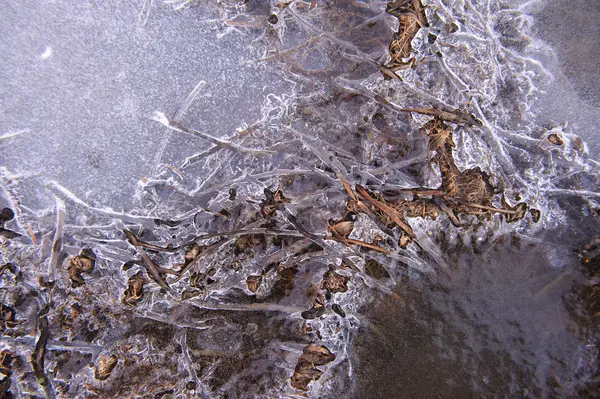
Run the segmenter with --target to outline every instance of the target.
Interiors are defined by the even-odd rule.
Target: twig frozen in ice
[[[333,34],[329,32],[324,32],[320,30],[297,13],[296,12],[293,7],[288,7],[287,10],[311,32],[328,39],[334,43],[353,52],[355,54],[364,60],[375,65],[380,68],[386,68],[378,62],[360,50],[357,46],[350,42],[345,41],[337,37]]]
[[[215,145],[216,146],[213,146],[207,150],[197,154],[187,157],[181,165],[180,168],[182,170],[202,160],[218,151],[220,147]]]
[[[499,137],[494,134],[490,127],[491,125],[487,120],[477,101],[474,99],[471,103],[477,114],[479,119],[482,123],[479,129],[484,132],[484,139],[494,152],[494,155],[502,167],[505,175],[508,177],[513,177],[517,179],[515,167],[503,148]]]
[[[185,323],[178,321],[173,320],[158,313],[151,311],[144,311],[136,314],[136,316],[141,318],[145,318],[167,324],[172,325],[178,328],[187,328],[197,330],[205,330],[210,329],[213,327],[207,324],[203,321],[198,321],[194,323]]]
[[[152,7],[153,0],[144,0],[144,3],[138,15],[138,25],[140,26],[144,26],[147,22],[150,14],[150,10]]]
[[[202,190],[195,189],[189,193],[190,196],[195,197],[207,194],[232,185],[248,182],[256,182],[263,179],[275,177],[295,175],[316,175],[330,179],[330,176],[315,170],[307,169],[277,169],[275,170],[249,175],[247,175],[221,183],[216,184],[212,186]],[[186,214],[180,218],[190,217],[190,215]],[[196,210],[191,214],[195,214]]]
[[[195,237],[193,241],[197,243],[198,241],[205,240],[218,237],[233,236],[250,235],[257,234],[269,236],[273,235],[278,236],[303,237],[304,235],[294,230],[281,230],[262,228],[246,228],[244,229],[237,230],[215,233],[205,234]]]
[[[192,299],[187,301],[190,304],[201,309],[216,310],[226,310],[249,311],[267,311],[285,313],[291,314],[295,313],[299,313],[307,309],[301,307],[287,306],[274,303],[250,303],[246,304],[242,303],[236,304],[231,304],[214,301],[201,301],[197,299]]]
[[[390,252],[386,249],[370,243],[355,239],[349,238],[344,238],[333,236],[328,236],[323,238],[326,240],[331,240],[342,243],[346,245],[351,244],[355,245],[371,250],[385,254]]]
[[[46,346],[46,349],[50,351],[72,351],[84,353],[91,353],[94,357],[106,348],[102,346],[93,344],[83,341],[63,341],[48,339]],[[30,335],[15,338],[5,335],[2,338],[4,342],[14,347],[22,347],[23,350],[30,349],[30,347],[35,345],[36,339]]]
[[[181,331],[181,337],[179,343],[181,347],[181,356],[183,357],[184,363],[187,369],[190,376],[198,386],[202,388],[201,394],[203,398],[207,393],[207,388],[204,383],[199,379],[189,353],[189,348],[187,344],[187,331]]]
[[[194,135],[223,148],[238,152],[250,154],[256,156],[266,156],[275,154],[275,152],[273,151],[242,147],[228,141],[221,140],[202,132],[186,127],[175,121],[168,119],[164,113],[156,111],[152,118],[153,120],[162,124],[172,130]]]
[[[209,186],[218,174],[224,169],[231,165],[235,159],[237,154],[233,153],[229,153],[223,158],[222,158],[217,166],[213,168],[212,172],[207,176],[196,190],[202,191],[205,187]]]
[[[180,168],[184,169],[202,160],[218,151],[221,147],[218,145],[214,145],[208,149],[197,154],[187,157],[182,164]],[[238,130],[236,134],[228,139],[229,142],[236,136],[240,136],[247,132],[251,129],[255,128],[263,122],[257,122],[252,125],[240,130]]]
[[[30,131],[30,129],[23,129],[15,131],[6,133],[7,134],[0,135],[0,140],[10,139],[11,138],[19,136],[23,134],[31,132]]]
[[[61,249],[62,249],[63,233],[65,221],[65,213],[66,215],[65,205],[64,201],[56,197],[56,210],[57,214],[56,221],[56,225],[52,248],[51,251],[51,256],[49,266],[49,277],[53,280],[55,275],[60,257]]]
[[[368,170],[371,174],[375,175],[384,174],[398,173],[398,169],[400,169],[412,165],[416,163],[424,162],[428,161],[428,155],[425,151],[421,154],[411,158],[393,163],[380,167],[369,169]]]
[[[152,224],[150,225],[155,226],[155,218],[130,214],[121,212],[117,212],[109,208],[104,208],[104,209],[91,206],[82,200],[69,190],[56,181],[50,181],[48,185],[50,189],[72,202],[93,212],[117,219],[145,225]]]
[[[194,88],[188,95],[181,105],[177,109],[172,119],[176,122],[180,122],[184,114],[199,94],[203,87],[205,86],[206,82],[201,79]],[[153,167],[151,171],[150,176],[155,176],[157,172],[157,168],[159,164],[171,135],[171,132],[167,132],[167,133],[162,140],[156,153],[154,157]]]
[[[543,192],[547,194],[553,196],[570,196],[587,197],[591,197],[600,198],[600,192],[584,190],[560,189],[548,189]]]

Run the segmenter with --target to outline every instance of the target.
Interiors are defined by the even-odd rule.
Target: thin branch
[[[148,270],[157,284],[168,292],[172,290],[167,284],[161,277],[156,267],[150,258],[147,254],[139,244],[137,239],[135,235],[131,232],[125,229],[124,228],[123,232],[131,243],[141,255]]]
[[[363,186],[357,185],[356,188],[357,192],[365,199],[378,209],[383,212],[388,216],[400,227],[408,234],[413,238],[417,238],[415,234],[411,227],[406,223],[402,221],[397,211],[385,204],[372,198],[366,191]]]
[[[39,384],[44,388],[47,398],[53,398],[55,397],[51,381],[46,376],[44,363],[47,343],[50,335],[49,328],[49,324],[47,316],[49,309],[49,305],[45,305],[38,313],[37,318],[38,330],[40,331],[40,335],[36,343],[35,348],[31,356],[31,363],[36,378]]]

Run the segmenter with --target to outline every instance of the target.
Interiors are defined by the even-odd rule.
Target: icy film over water
[[[572,397],[598,394],[598,320],[600,309],[600,272],[598,149],[593,137],[599,114],[589,97],[578,95],[561,70],[558,53],[541,40],[537,16],[547,5],[541,2],[465,0],[331,1],[154,0],[90,3],[59,1],[4,2],[0,7],[0,183],[0,327],[1,397],[259,397]]]

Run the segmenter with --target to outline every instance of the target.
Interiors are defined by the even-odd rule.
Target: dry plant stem
[[[53,340],[48,338],[46,345],[46,350],[53,351],[71,351],[81,353],[87,353],[92,354],[93,358],[94,358],[106,348],[103,346],[90,344],[86,342],[78,341],[69,341],[71,342]],[[22,349],[22,350],[26,350],[36,343],[37,341],[34,337],[28,336],[20,337],[16,338],[7,336],[3,336],[3,342]]]
[[[375,95],[374,99],[379,102],[390,106],[396,111],[417,113],[427,115],[434,116],[445,121],[458,124],[464,124],[470,126],[479,125],[483,124],[479,120],[472,115],[464,113],[456,109],[454,110],[446,110],[442,109],[421,107],[407,108],[401,107],[395,104],[379,95]]]
[[[137,246],[148,249],[149,250],[161,252],[175,253],[176,252],[181,248],[179,247],[173,248],[163,247],[145,242],[136,238],[135,243],[131,241],[130,236],[126,234],[128,239],[132,245]]]
[[[286,209],[284,207],[285,211],[285,215],[287,220],[304,236],[308,238],[314,242],[319,245],[322,244],[318,241],[320,241],[319,237],[309,232],[302,226],[294,215]]]
[[[220,147],[215,145],[207,150],[197,154],[191,156],[186,158],[184,162],[181,164],[180,169],[184,169],[192,165],[213,154],[217,152],[220,148]]]
[[[185,331],[181,331],[181,336],[180,343],[182,350],[181,356],[183,357],[184,363],[189,374],[197,385],[199,385],[202,389],[202,394],[205,394],[206,388],[204,384],[199,379],[190,356],[189,353],[189,348],[187,344],[187,331],[183,330]]]
[[[383,223],[381,221],[356,195],[354,191],[348,182],[340,172],[337,176],[342,184],[345,190],[353,201],[355,201],[356,205],[360,211],[364,213],[372,219],[378,226],[383,232],[390,236],[394,236],[393,235],[392,231]]]
[[[444,191],[439,190],[421,189],[418,188],[414,189],[401,189],[397,190],[398,192],[403,193],[410,193],[414,195],[427,196],[435,196],[444,195],[447,193]]]
[[[178,282],[182,278],[186,275],[188,271],[192,269],[202,258],[208,255],[213,251],[225,244],[231,241],[231,239],[223,239],[219,241],[206,247],[191,261],[178,273],[178,277],[175,279],[174,283]]]
[[[356,190],[363,198],[371,203],[371,204],[391,218],[395,223],[414,239],[417,237],[411,227],[406,223],[402,221],[397,211],[390,207],[372,198],[361,185],[356,185]]]
[[[319,36],[326,37],[334,43],[353,52],[358,56],[363,59],[378,66],[382,65],[371,58],[366,54],[361,51],[358,47],[351,43],[345,41],[338,38],[330,32],[323,32],[299,15],[296,12],[293,7],[289,7],[287,10],[297,19],[311,31],[319,35]]]
[[[248,303],[250,304],[236,303],[232,304],[208,301],[203,301],[196,299],[192,299],[186,302],[200,309],[217,310],[227,310],[250,311],[266,311],[279,312],[291,314],[295,313],[299,313],[307,309],[303,307],[297,307],[282,305],[274,303]]]
[[[129,241],[136,249],[141,255],[148,270],[151,274],[153,278],[161,288],[165,289],[167,292],[171,291],[170,287],[163,281],[156,267],[150,258],[147,254],[139,244],[137,239],[135,235],[131,232],[127,230],[123,230],[124,234],[125,234]]]
[[[39,384],[44,388],[47,398],[55,398],[51,382],[47,377],[45,373],[44,360],[46,350],[46,346],[50,335],[49,330],[49,324],[47,316],[49,309],[49,305],[45,305],[38,313],[37,318],[37,322],[40,335],[38,339],[34,350],[31,356],[31,363],[36,378]]]
[[[141,247],[137,247],[137,249],[140,253],[145,264],[152,275],[154,280],[156,281],[159,286],[169,292],[171,291],[170,287],[164,281],[161,277],[156,267],[150,258],[147,254]]]
[[[345,82],[347,84],[339,86],[351,92],[362,95],[382,105],[386,108],[399,112],[408,112],[434,116],[451,123],[462,124],[469,126],[481,126],[482,122],[474,116],[463,112],[457,109],[451,109],[451,110],[440,108],[446,105],[439,104],[439,108],[425,107],[402,107],[386,99],[380,95],[367,92],[367,91],[361,88],[352,87],[351,82],[340,79],[341,82]],[[439,103],[439,99],[434,102]]]
[[[149,311],[142,312],[136,313],[136,317],[144,318],[156,321],[174,326],[180,329],[206,330],[212,328],[212,325],[205,324],[209,321],[214,320],[214,319],[195,320],[195,323],[183,323],[180,321],[175,321],[169,318],[155,312]]]
[[[481,209],[493,212],[509,214],[515,214],[519,213],[517,211],[502,209],[487,206],[474,203],[472,203],[464,201],[457,201],[462,205],[463,205]]]
[[[354,239],[331,236],[332,237],[324,237],[325,240],[331,240],[345,244],[346,246],[350,246],[347,244],[352,244],[356,245],[372,250],[385,254],[389,254],[389,251],[376,245],[372,244],[362,241]]]
[[[241,183],[254,182],[267,178],[290,175],[316,175],[322,177],[331,178],[323,173],[308,169],[289,170],[281,169],[275,170],[244,176],[221,183],[217,184],[202,190],[195,189],[188,193],[185,194],[190,197],[196,197],[207,194],[232,185]],[[181,219],[191,216],[197,212],[197,210],[193,210],[178,218]]]
[[[261,228],[256,229],[243,229],[224,232],[206,234],[198,236],[193,240],[188,245],[195,242],[212,238],[228,236],[255,235],[281,236],[304,237],[305,235],[297,231],[291,230],[277,230]]]

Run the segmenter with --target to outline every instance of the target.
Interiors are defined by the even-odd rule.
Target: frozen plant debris
[[[0,342],[0,397],[293,397],[368,396],[360,385],[394,367],[405,367],[393,380],[432,374],[416,382],[431,385],[421,391],[437,397],[436,387],[453,396],[509,396],[526,391],[538,396],[573,396],[583,369],[597,371],[597,361],[581,360],[579,372],[568,368],[581,345],[597,345],[597,240],[581,248],[582,270],[568,263],[586,234],[598,231],[598,164],[577,131],[565,125],[557,127],[535,112],[543,66],[519,42],[528,40],[526,18],[518,4],[406,0],[388,1],[147,1],[135,10],[109,2],[96,9],[102,40],[110,43],[111,66],[85,57],[86,74],[98,79],[81,87],[78,76],[64,76],[63,42],[45,63],[34,57],[40,74],[50,63],[63,80],[33,90],[62,117],[39,131],[34,123],[7,116],[7,133],[1,137],[0,194]],[[580,284],[567,300],[581,334],[544,311],[560,307],[559,289],[579,277]],[[83,93],[82,107],[61,115],[64,96],[57,102],[46,86]],[[60,169],[21,152],[25,148],[66,158]],[[126,97],[109,90],[108,79],[126,88]],[[87,5],[64,8],[91,16]],[[130,35],[135,39],[129,52],[120,50]],[[127,184],[131,192],[116,192],[113,183]],[[46,115],[39,103],[27,112]],[[398,339],[407,344],[399,362]],[[76,160],[62,152],[66,141]],[[46,143],[44,129],[52,132],[53,143]],[[56,134],[76,128],[78,136]],[[403,328],[386,331],[398,319]],[[142,116],[159,108],[148,123]],[[88,134],[87,117],[97,123]],[[528,294],[542,286],[534,302]],[[377,350],[361,350],[376,340]],[[11,108],[20,98],[7,96]],[[448,379],[448,369],[462,378]],[[527,307],[514,298],[527,298]]]

